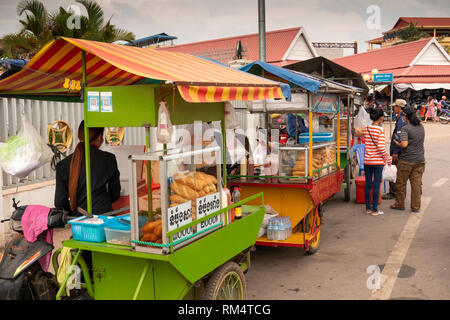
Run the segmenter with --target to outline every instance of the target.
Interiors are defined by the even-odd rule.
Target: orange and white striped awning
[[[157,80],[163,83],[169,82],[177,85],[179,92],[187,102],[214,102],[232,100],[258,100],[272,98],[284,98],[279,84],[273,81],[228,68],[222,65],[188,54],[98,42],[94,41],[61,37],[49,43],[30,60],[22,70],[5,79],[0,81],[0,94],[67,94],[74,93],[63,88],[65,78],[82,81],[82,52],[86,51],[86,65],[87,87],[114,86],[133,85],[145,79]]]

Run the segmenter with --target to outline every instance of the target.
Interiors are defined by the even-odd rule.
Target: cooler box
[[[358,203],[365,204],[365,196],[364,192],[365,188],[365,176],[359,176],[355,179],[356,191],[356,202]],[[380,184],[379,204],[381,203],[382,195],[382,181]],[[373,188],[371,191],[371,198],[372,200],[373,194]],[[370,202],[373,203],[373,200]]]

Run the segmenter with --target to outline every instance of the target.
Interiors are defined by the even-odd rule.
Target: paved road
[[[426,123],[426,169],[423,181],[423,211],[419,214],[413,214],[408,210],[402,212],[388,209],[393,200],[383,201],[379,208],[386,213],[381,216],[372,217],[364,214],[365,206],[354,202],[355,196],[354,185],[352,191],[352,203],[345,202],[343,192],[338,193],[325,206],[323,227],[319,252],[311,256],[304,255],[303,249],[258,247],[251,257],[251,270],[247,273],[248,299],[450,299],[450,195],[450,161],[448,156],[450,148],[450,125]],[[381,290],[371,290],[367,287],[376,285],[376,270],[380,270]],[[405,204],[409,209],[409,198]]]

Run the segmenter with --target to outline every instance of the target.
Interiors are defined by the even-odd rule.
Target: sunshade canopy
[[[214,102],[232,100],[258,100],[272,98],[284,98],[279,84],[273,81],[242,72],[187,54],[159,50],[153,49],[119,45],[86,40],[61,37],[50,42],[27,63],[22,70],[0,82],[0,95],[16,94],[79,95],[80,91],[69,91],[63,88],[65,78],[81,81],[83,73],[82,58],[82,51],[86,52],[86,87],[115,86],[120,86],[144,83],[172,83],[176,85],[183,99],[189,102]]]
[[[239,69],[239,70],[258,74],[263,70],[265,71],[265,76],[273,80],[281,79],[287,82],[294,87],[299,87],[311,92],[316,93],[320,90],[323,91],[332,91],[335,93],[361,93],[365,91],[360,88],[343,84],[306,73],[290,70],[259,61],[254,62]]]
[[[256,73],[261,74],[262,69],[263,70],[272,74],[273,75],[285,80],[297,86],[307,90],[311,92],[317,93],[318,89],[320,88],[321,82],[317,80],[297,74],[292,73],[288,70],[275,66],[265,62],[260,61],[256,61],[239,69],[239,70],[255,74]]]
[[[283,67],[284,68],[291,70],[319,76],[323,78],[346,84],[351,80],[353,85],[362,89],[366,92],[368,91],[368,87],[360,74],[342,66],[330,60],[320,56],[303,61],[294,63]]]

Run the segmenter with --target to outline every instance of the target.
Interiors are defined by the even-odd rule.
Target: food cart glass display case
[[[222,208],[221,197],[221,153],[219,147],[211,147],[203,149],[179,153],[181,152],[171,150],[152,152],[140,155],[130,155],[130,163],[132,175],[130,182],[131,198],[130,197],[132,233],[132,244],[136,251],[162,254],[169,253],[172,246],[174,250],[182,247],[222,226],[224,222],[222,215],[215,216],[181,232],[173,235],[172,239],[166,236],[167,233],[198,219],[202,218]],[[147,195],[139,197],[136,187],[136,167],[140,161],[149,161],[160,166],[160,192],[156,195],[159,200],[160,208],[151,207]],[[153,222],[156,226],[159,219],[160,225],[150,231],[148,225],[152,223],[145,220],[152,214],[157,215]],[[152,194],[152,205],[156,202]],[[150,207],[152,212],[148,212]]]
[[[313,144],[313,171],[309,172],[308,164],[309,150],[309,146],[303,146],[301,145],[285,147],[280,147],[279,158],[279,181],[285,183],[292,183],[305,182],[310,177],[317,179],[336,170],[336,142],[325,142],[323,143],[317,143]]]

